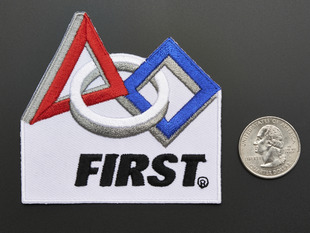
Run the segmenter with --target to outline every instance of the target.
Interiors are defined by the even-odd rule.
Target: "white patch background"
[[[221,92],[219,90],[214,101],[193,121],[185,129],[167,148],[163,147],[148,131],[135,136],[119,139],[105,137],[96,135],[86,130],[76,123],[69,112],[65,113],[37,122],[33,126],[21,121],[22,184],[22,203],[29,203],[221,203],[221,197],[221,99]],[[103,187],[99,185],[105,154],[114,153],[121,155],[130,153],[147,155],[150,160],[148,168],[142,172],[144,176],[145,186],[132,187],[130,177],[127,186],[119,187],[114,187],[120,156],[117,160],[113,181],[111,187]],[[178,163],[164,163],[176,172],[176,178],[173,183],[165,187],[154,187],[148,184],[146,176],[157,175],[159,179],[164,178],[153,170],[151,165],[153,158],[164,153],[172,153],[178,157]],[[92,162],[91,166],[99,168],[97,175],[89,175],[88,185],[83,187],[74,186],[80,155],[84,154],[103,154],[102,162]],[[183,85],[171,72],[164,68],[163,70],[169,82],[170,94],[170,106],[167,115],[171,117],[176,111],[173,106],[181,106],[191,98],[191,93],[186,91],[181,95],[178,86]],[[186,163],[181,161],[182,154],[205,154],[207,163],[199,162],[195,182],[195,187],[183,187],[182,184]],[[122,117],[131,116],[115,99],[89,107],[94,111],[107,116]],[[77,70],[91,59],[85,48],[68,82],[68,84]],[[208,187],[201,189],[196,182],[199,176],[206,176],[209,180]],[[154,98],[155,91],[145,91],[152,88],[151,84],[147,84],[140,92],[145,96],[150,93],[149,99]],[[60,96],[67,95],[68,87]],[[123,72],[122,77],[127,75]],[[98,85],[103,84],[98,81]]]

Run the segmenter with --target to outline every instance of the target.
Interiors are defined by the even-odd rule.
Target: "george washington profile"
[[[284,164],[286,158],[285,154],[282,154],[282,149],[284,145],[283,139],[283,135],[281,131],[278,127],[271,125],[264,125],[259,131],[257,135],[257,138],[254,143],[255,147],[255,153],[257,153],[261,155],[262,156],[263,164],[261,164],[261,167],[267,168],[271,168]]]

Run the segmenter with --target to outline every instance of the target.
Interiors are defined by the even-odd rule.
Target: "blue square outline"
[[[156,68],[160,66],[163,61],[169,56],[180,66],[183,70],[201,89],[168,121],[164,118],[156,125],[156,128],[161,131],[168,140],[192,118],[211,98],[215,94],[221,89],[193,60],[182,50],[174,40],[170,37],[163,42],[130,77],[125,80],[124,83],[129,93],[126,98],[131,101],[134,106],[142,113],[151,107],[151,105],[137,90]]]

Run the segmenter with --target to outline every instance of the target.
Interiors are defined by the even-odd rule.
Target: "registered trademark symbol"
[[[207,177],[199,177],[197,180],[197,182],[198,186],[202,189],[207,187],[209,183],[209,181]]]

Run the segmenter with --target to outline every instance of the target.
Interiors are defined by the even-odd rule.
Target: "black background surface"
[[[165,232],[310,232],[309,178],[310,164],[309,145],[310,94],[309,90],[310,58],[310,2],[281,0],[265,1],[232,0],[209,1],[146,0],[114,1],[66,1],[0,0],[0,29],[1,111],[0,210],[0,232]],[[74,12],[83,10],[88,13],[107,49],[110,53],[123,52],[146,57],[160,45],[167,37],[172,36],[187,53],[223,88],[222,128],[222,205],[141,205],[119,204],[41,205],[22,205],[20,201],[20,149],[19,126],[20,118],[51,59],[59,45]],[[283,118],[292,124],[300,136],[302,149],[300,159],[295,168],[282,178],[271,180],[260,179],[250,174],[240,162],[238,151],[238,142],[240,134],[247,124],[257,118],[266,115],[273,115]]]

